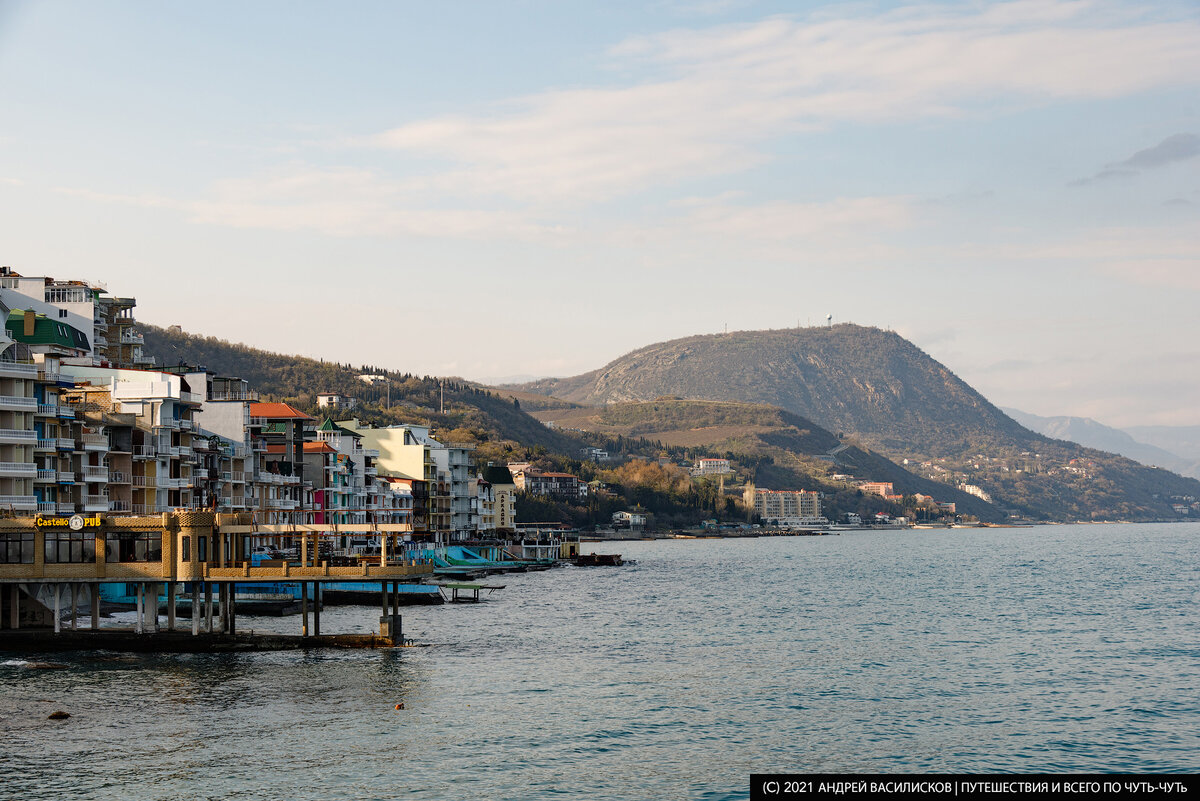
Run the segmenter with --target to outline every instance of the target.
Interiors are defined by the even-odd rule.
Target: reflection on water
[[[507,587],[485,604],[405,609],[405,633],[431,648],[222,655],[5,654],[0,667],[4,738],[0,743],[0,781],[15,798],[67,791],[96,798],[220,797],[380,798],[398,793],[426,798],[645,798],[745,798],[751,771],[1151,771],[1200,769],[1200,639],[1196,605],[1200,574],[1200,526],[1164,525],[859,534],[820,538],[636,543],[598,547],[638,559],[633,567],[560,570],[504,577]],[[341,607],[323,613],[324,632],[369,631],[379,615],[374,607]],[[246,628],[296,633],[296,617],[245,620]],[[65,662],[66,670],[33,670],[20,661]],[[45,719],[56,708],[73,714],[66,722]]]

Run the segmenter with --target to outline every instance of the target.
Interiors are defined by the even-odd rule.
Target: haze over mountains
[[[1044,417],[1005,407],[1005,412],[1028,428],[1049,437],[1070,441],[1089,447],[1122,455],[1148,466],[1162,467],[1185,476],[1200,479],[1200,427],[1145,427],[1128,431],[1106,426],[1090,418],[1067,416]],[[1140,431],[1140,440],[1129,432]],[[1155,438],[1162,446],[1149,444]],[[1189,459],[1184,453],[1194,454]]]
[[[664,396],[770,404],[801,416],[839,435],[847,435],[896,461],[905,461],[911,471],[954,487],[961,483],[982,486],[998,503],[1017,514],[1046,519],[1171,519],[1177,516],[1172,506],[1182,499],[1200,497],[1200,481],[1144,466],[1127,458],[1033,432],[1000,410],[947,368],[895,333],[849,324],[836,326],[695,336],[647,346],[581,376],[533,381],[519,388],[578,403],[598,405],[652,400]]]

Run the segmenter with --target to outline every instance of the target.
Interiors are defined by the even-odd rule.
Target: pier
[[[182,511],[146,517],[81,516],[62,517],[44,516],[0,520],[0,649],[109,649],[154,651],[271,650],[306,647],[384,647],[404,644],[399,610],[401,585],[433,575],[433,564],[405,556],[398,539],[412,533],[409,525],[340,525],[339,531],[363,531],[381,536],[380,555],[346,566],[319,559],[318,537],[328,525],[258,525],[249,513],[221,514],[204,511]],[[301,629],[298,636],[238,633],[236,587],[273,584],[283,581],[300,583]],[[378,585],[381,611],[379,632],[371,635],[321,635],[320,619],[322,587],[348,581]],[[100,629],[100,585],[124,582],[136,598],[133,630]],[[280,535],[299,540],[299,558],[254,565],[250,555],[257,544]],[[179,629],[179,601],[185,599],[189,609],[189,628]],[[77,623],[80,608],[89,609],[90,630],[79,630]],[[166,626],[160,624],[159,597],[166,596]]]

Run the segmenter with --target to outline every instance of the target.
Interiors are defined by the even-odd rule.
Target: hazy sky
[[[996,402],[1041,415],[1089,415],[1109,424],[1200,424],[1200,9],[1196,3],[1035,2],[923,4],[810,4],[720,0],[582,3],[0,2],[0,261],[24,274],[103,280],[114,293],[137,296],[139,319],[277,350],[424,373],[486,378],[582,373],[644,344],[699,333],[848,321],[898,330]]]

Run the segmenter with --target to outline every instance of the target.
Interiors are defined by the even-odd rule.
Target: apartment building
[[[769,525],[775,525],[785,528],[795,528],[828,522],[821,517],[820,495],[816,491],[797,491],[760,489],[748,485],[743,498],[747,506],[752,506],[756,514]]]

